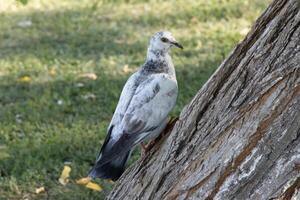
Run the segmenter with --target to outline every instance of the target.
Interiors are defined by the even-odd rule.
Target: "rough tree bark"
[[[116,184],[108,199],[233,199],[300,199],[300,27],[300,13],[296,0],[275,0],[256,22],[248,35],[233,51],[197,94],[189,105],[184,109],[169,136],[153,149],[145,159],[139,161],[128,169]]]

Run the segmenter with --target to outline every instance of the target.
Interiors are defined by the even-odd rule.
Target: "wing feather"
[[[125,84],[122,91],[116,108],[108,129],[109,130],[111,126],[116,125],[114,124],[119,124],[123,118],[126,111],[138,86],[136,82],[137,82],[138,76],[138,72],[137,72],[130,76],[130,77]]]
[[[127,133],[135,133],[139,132],[141,134],[154,127],[158,127],[167,116],[174,106],[176,102],[177,96],[177,84],[176,80],[172,79],[165,74],[155,74],[149,77],[150,81],[146,83],[141,84],[136,90],[136,92],[133,96],[121,122],[121,128]],[[140,128],[132,131],[132,127],[138,127]],[[142,124],[138,126],[137,124]]]
[[[98,161],[103,165],[114,159],[124,152],[126,152],[134,146],[163,123],[174,106],[176,102],[178,89],[176,79],[173,79],[166,74],[154,74],[142,80],[137,75],[133,75],[126,83],[121,94],[119,102],[109,127],[109,134],[107,140],[100,151],[106,153],[100,155]],[[136,83],[141,80],[139,84]]]

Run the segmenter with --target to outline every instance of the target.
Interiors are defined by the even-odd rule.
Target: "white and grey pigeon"
[[[117,180],[122,174],[125,169],[125,165],[130,155],[133,148],[137,145],[146,140],[155,138],[166,127],[168,119],[168,115],[175,105],[178,92],[178,88],[174,66],[168,51],[173,47],[183,48],[175,39],[170,32],[162,31],[154,34],[150,40],[145,63],[140,68],[138,71],[131,75],[124,87],[117,106],[108,129],[107,136],[94,166],[90,171],[88,176],[92,178],[99,178]]]

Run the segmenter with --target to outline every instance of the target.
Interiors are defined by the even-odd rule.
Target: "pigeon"
[[[107,130],[107,135],[94,166],[89,172],[88,177],[93,179],[96,178],[109,179],[116,181],[121,176],[125,169],[125,165],[134,147],[146,140],[153,139],[159,135],[167,125],[168,119],[168,115],[175,105],[178,93],[178,88],[175,71],[169,52],[172,47],[176,47],[183,49],[182,45],[177,42],[170,32],[166,31],[161,31],[156,33],[151,37],[147,52],[146,61],[138,70],[129,77],[122,91],[115,111]]]

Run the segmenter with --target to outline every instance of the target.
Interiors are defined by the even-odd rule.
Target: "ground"
[[[251,25],[268,4],[270,0],[223,0],[151,1],[147,4],[145,0],[128,1],[122,0],[113,1],[67,0],[31,0],[25,5],[9,0],[0,0],[0,174],[0,199],[99,199],[103,199],[113,186],[111,182],[104,180],[96,180],[105,189],[101,192],[94,191],[74,182],[78,179],[85,176],[93,163],[104,138],[121,90],[127,78],[144,62],[148,40],[153,33],[160,30],[169,30],[184,47],[184,51],[174,49],[172,56],[176,68],[179,87],[179,95],[177,104],[171,115],[176,116],[205,82],[235,45],[246,35]],[[57,181],[65,164],[71,166],[70,181],[65,187]],[[44,186],[47,192],[35,194],[35,189]],[[130,162],[138,158],[137,151]]]

